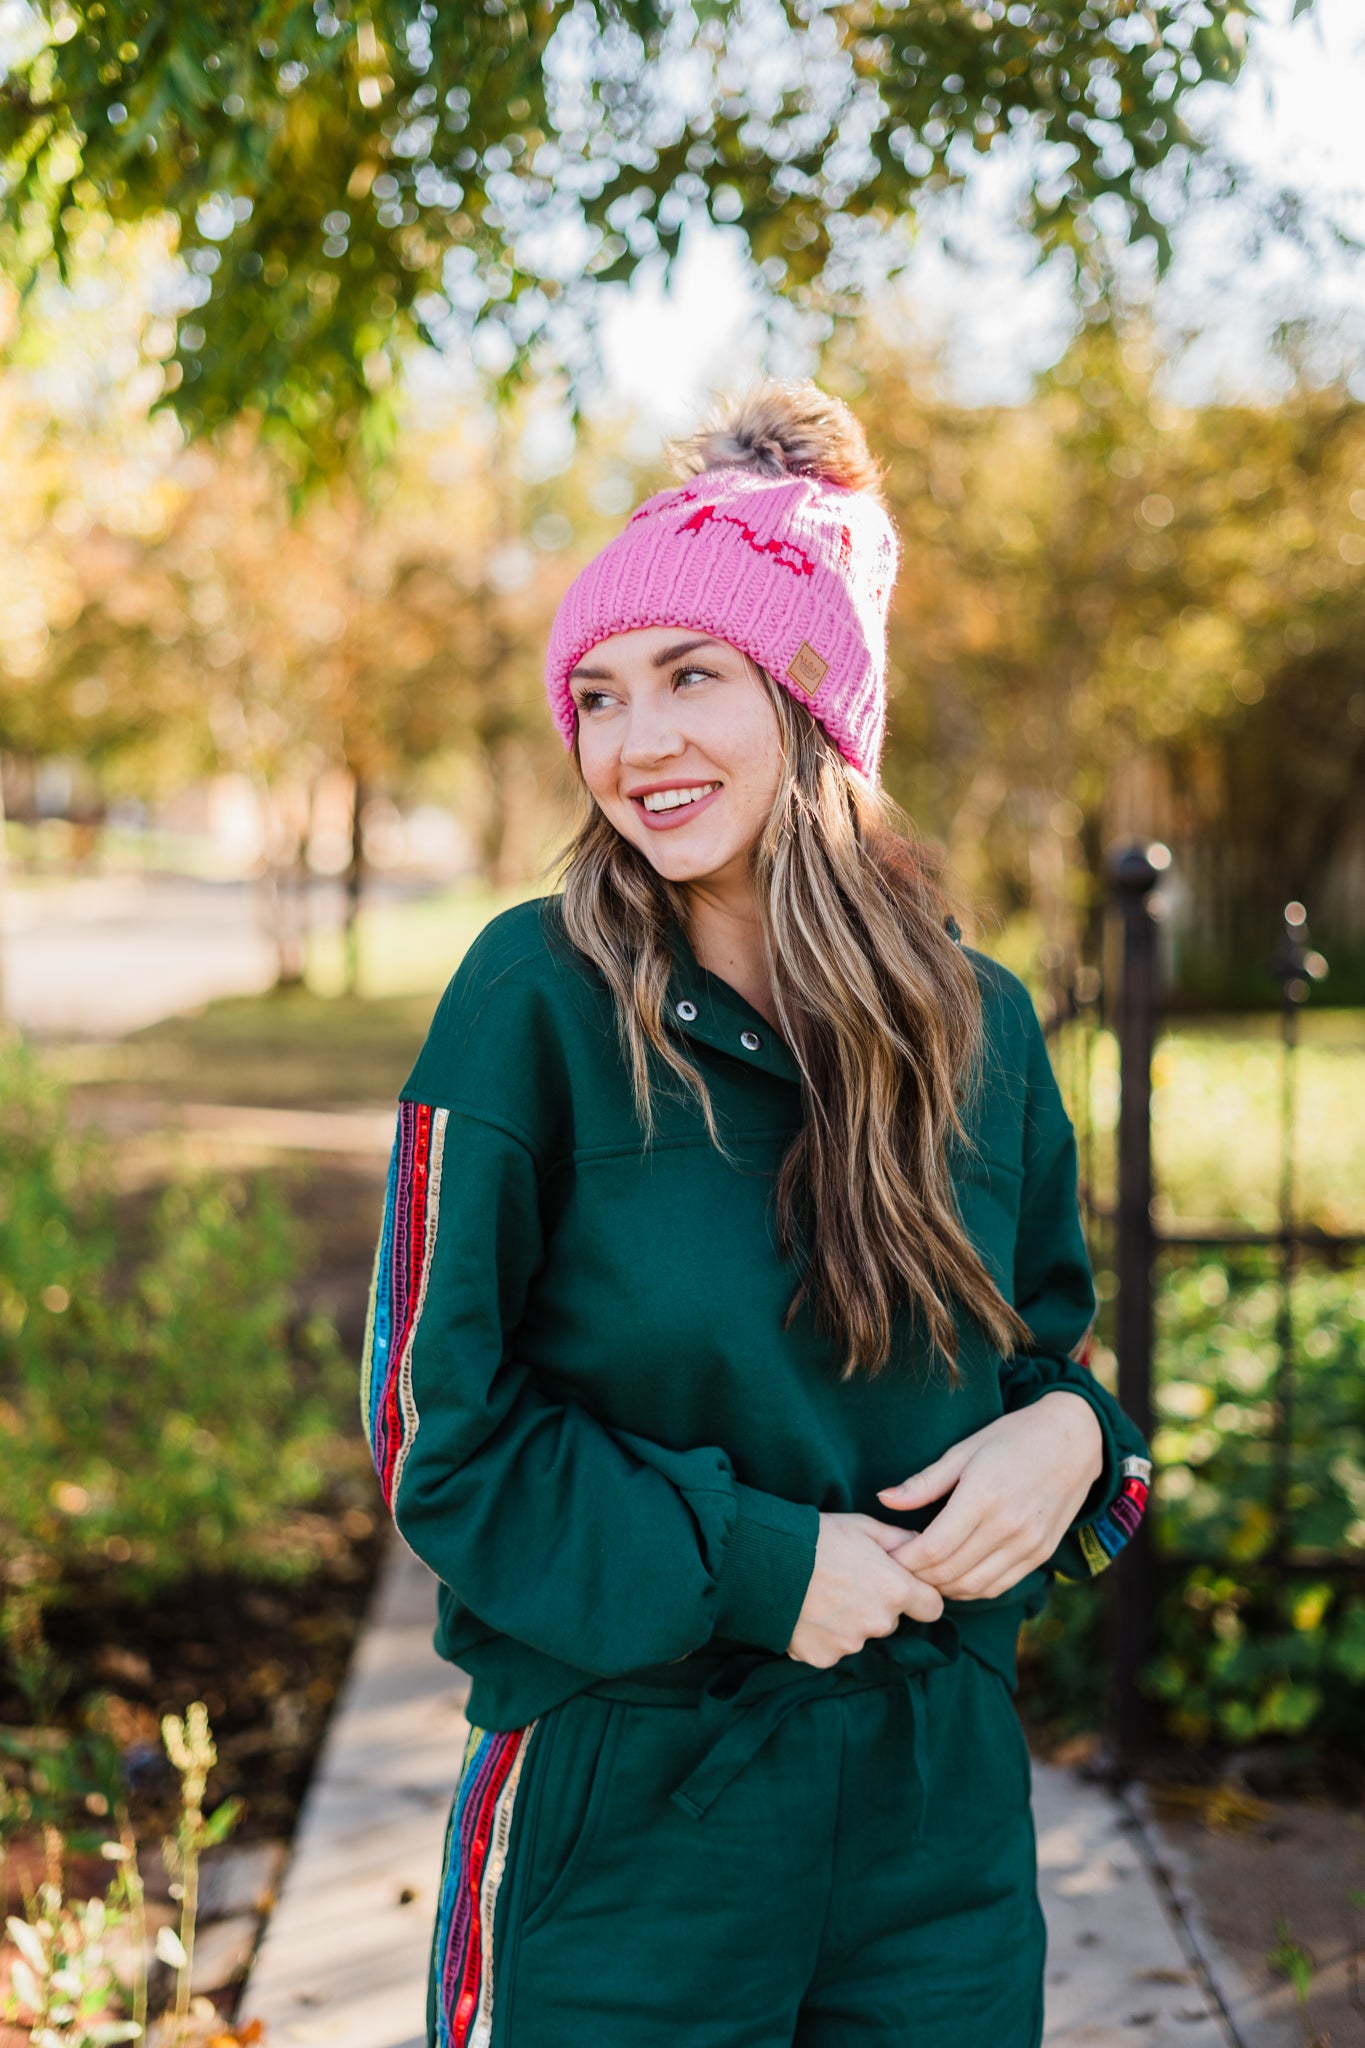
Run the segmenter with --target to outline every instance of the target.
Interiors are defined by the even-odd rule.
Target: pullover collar
[[[678,1032],[764,1072],[799,1085],[803,1076],[793,1054],[775,1027],[732,986],[700,965],[680,920],[671,920],[667,935],[674,962],[665,1008],[666,1021]]]

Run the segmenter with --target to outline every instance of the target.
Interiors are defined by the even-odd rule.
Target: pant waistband
[[[599,1681],[591,1689],[596,1696],[648,1705],[680,1704],[694,1706],[710,1729],[703,1756],[672,1794],[674,1804],[701,1820],[789,1714],[803,1704],[890,1684],[903,1688],[911,1720],[912,1842],[920,1834],[928,1790],[925,1762],[927,1719],[925,1680],[928,1672],[955,1662],[961,1651],[958,1633],[951,1621],[941,1620],[928,1633],[866,1644],[862,1651],[830,1668],[809,1667],[793,1659],[771,1657],[704,1660],[690,1673],[691,1657],[648,1677],[637,1675]]]

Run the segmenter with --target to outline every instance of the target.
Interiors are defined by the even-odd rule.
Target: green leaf
[[[738,61],[739,0],[706,0],[701,103],[683,126],[660,97],[658,59],[677,14],[658,0],[581,0],[591,33],[574,134],[555,132],[545,72],[566,9],[438,8],[428,42],[408,44],[405,8],[376,13],[376,59],[363,58],[354,22],[328,37],[306,6],[270,10],[276,54],[257,60],[261,13],[233,0],[204,17],[109,0],[99,10],[72,1],[84,32],[17,65],[0,96],[0,161],[30,167],[48,138],[71,160],[70,135],[82,136],[80,175],[100,205],[124,221],[173,214],[184,253],[203,246],[197,211],[214,191],[251,198],[255,210],[226,238],[210,301],[194,315],[206,342],[179,357],[184,381],[163,400],[194,435],[259,412],[313,485],[345,468],[387,460],[387,437],[360,431],[382,402],[368,387],[349,339],[372,319],[373,279],[386,275],[391,306],[374,347],[390,352],[410,332],[415,301],[442,290],[447,255],[475,258],[477,277],[503,276],[509,303],[538,308],[517,330],[505,393],[521,387],[564,308],[587,329],[602,286],[627,281],[679,233],[657,217],[719,196],[774,294],[797,293],[843,317],[858,304],[829,271],[837,247],[829,223],[912,222],[930,185],[961,185],[963,156],[987,151],[1017,123],[1060,146],[1022,216],[1041,253],[1065,250],[1088,295],[1113,288],[1106,240],[1080,232],[1097,197],[1114,198],[1118,235],[1150,238],[1160,264],[1170,256],[1169,221],[1154,215],[1146,194],[1153,168],[1201,148],[1182,118],[1183,100],[1204,81],[1231,79],[1242,62],[1244,6],[1215,0],[1191,38],[1175,32],[1192,13],[1186,6],[1149,9],[1151,38],[1120,47],[1112,37],[1114,8],[1043,10],[1052,33],[965,8],[892,7],[883,0],[836,0],[821,14],[832,44],[813,64],[805,11],[787,0],[773,15],[774,54],[789,80],[777,100]],[[70,189],[52,190],[36,171],[10,178],[8,264],[20,284],[47,260],[32,253],[45,227],[63,263],[80,234],[63,220]],[[560,239],[535,232],[563,216],[604,245],[599,274],[567,282],[532,252]],[[1102,70],[1114,93],[1106,124],[1122,147],[1107,153],[1077,118],[1078,83]],[[870,114],[866,164],[850,175],[845,135]],[[309,308],[303,281],[319,270],[335,283],[331,308]],[[893,276],[910,238],[883,235],[878,262]],[[349,215],[343,250],[322,254],[329,214]],[[381,195],[351,186],[360,163],[381,166]],[[360,76],[389,80],[372,107],[359,104]],[[1182,60],[1159,72],[1166,98],[1156,100],[1155,53]],[[130,110],[117,129],[106,118],[115,96]],[[487,187],[495,175],[507,183],[494,206]],[[125,42],[137,55],[108,69]],[[49,72],[58,116],[41,92]]]
[[[1315,1971],[1314,1959],[1303,1946],[1289,1936],[1285,1923],[1281,1918],[1280,1927],[1282,1938],[1278,1946],[1266,1955],[1267,1968],[1291,1981],[1297,2001],[1302,2004],[1306,2001]]]
[[[205,1849],[222,1843],[231,1832],[241,1814],[243,1802],[240,1798],[234,1797],[225,1800],[219,1804],[205,1822],[200,1835],[200,1846]]]

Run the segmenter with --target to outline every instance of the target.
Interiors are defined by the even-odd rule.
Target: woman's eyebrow
[[[704,646],[719,644],[713,636],[699,636],[680,642],[660,651],[652,659],[652,667],[661,668],[685,654]]]
[[[684,655],[701,647],[720,644],[713,636],[700,636],[676,643],[660,651],[651,658],[651,665],[660,669]],[[613,679],[613,673],[609,668],[581,665],[570,671],[567,680],[571,682],[579,678],[609,681]]]

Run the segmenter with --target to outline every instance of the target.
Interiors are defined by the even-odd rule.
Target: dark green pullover
[[[517,1728],[593,1682],[672,1667],[783,1661],[807,1589],[821,1511],[857,1511],[920,1529],[942,1504],[894,1516],[875,1497],[996,1417],[1059,1387],[1080,1392],[1099,1416],[1105,1467],[1053,1557],[994,1600],[948,1600],[940,1623],[905,1621],[884,1649],[913,1662],[916,1638],[950,1635],[1013,1681],[1018,1624],[1044,1606],[1053,1575],[1082,1579],[1108,1562],[1136,1525],[1146,1500],[1147,1444],[1078,1357],[1093,1318],[1094,1296],[1077,1208],[1075,1146],[1030,998],[1015,976],[971,952],[984,1002],[986,1058],[953,1177],[964,1222],[1002,1290],[1030,1327],[1032,1348],[1002,1359],[970,1319],[959,1317],[961,1386],[950,1390],[904,1308],[896,1317],[892,1357],[879,1375],[841,1379],[842,1352],[804,1308],[789,1331],[781,1326],[799,1274],[775,1249],[773,1178],[803,1113],[799,1070],[781,1037],[731,986],[701,968],[679,926],[666,1017],[706,1077],[731,1161],[712,1146],[696,1101],[668,1074],[656,1089],[657,1138],[646,1154],[606,984],[566,940],[555,896],[496,916],[451,980],[402,1096],[365,1344],[363,1412],[376,1465],[401,1535],[440,1580],[437,1648],[471,1675],[470,1721],[485,1729]]]

